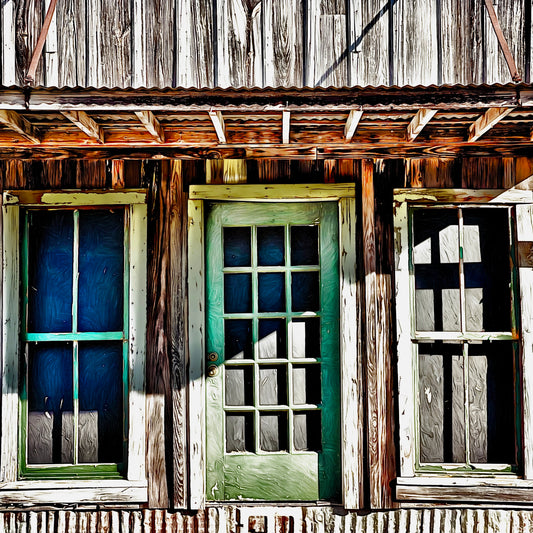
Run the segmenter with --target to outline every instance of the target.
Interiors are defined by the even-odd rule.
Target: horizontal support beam
[[[511,112],[515,108],[502,107],[490,108],[470,126],[469,133],[468,142],[475,142],[495,125]]]
[[[408,126],[407,131],[407,141],[410,142],[414,141],[416,138],[435,115],[438,111],[435,109],[420,109],[415,115],[412,120]]]
[[[212,145],[200,147],[196,146],[158,145],[151,144],[143,145],[131,144],[112,145],[108,143],[100,148],[82,144],[74,146],[64,145],[10,145],[0,144],[0,160],[13,159],[61,159],[65,158],[84,159],[182,159],[187,160],[210,159],[298,159],[305,160],[328,159],[351,159],[374,158],[383,159],[416,158],[496,157],[531,157],[531,142],[527,139],[519,142],[489,142],[437,144],[407,143],[390,143],[382,144],[370,143],[317,145],[292,143],[288,145],[240,145],[222,146]]]
[[[102,128],[89,116],[83,111],[63,111],[62,114],[74,124],[89,137],[95,139],[99,143],[104,143],[104,133]]]
[[[164,131],[159,121],[151,111],[136,111],[135,114],[146,129],[159,143],[165,143],[165,136]]]
[[[36,144],[41,143],[40,134],[37,128],[33,126],[30,122],[16,112],[8,110],[0,110],[0,123],[2,124],[11,130],[17,133],[32,143]]]
[[[225,127],[223,117],[221,111],[211,109],[209,112],[209,116],[213,124],[219,143],[224,144],[227,142],[226,137]]]
[[[350,141],[353,137],[362,116],[364,112],[361,110],[351,110],[345,125],[344,134],[346,141]]]

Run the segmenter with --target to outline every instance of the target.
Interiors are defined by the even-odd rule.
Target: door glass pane
[[[262,413],[260,416],[260,446],[261,450],[269,452],[285,451],[288,449],[287,442],[287,412],[277,412],[275,413]]]
[[[292,272],[292,279],[291,291],[292,295],[292,310],[297,312],[312,311],[319,311],[320,307],[319,278],[319,272]]]
[[[415,293],[416,327],[417,331],[461,331],[460,316],[459,249],[459,241],[458,210],[452,209],[426,209],[424,210],[415,210],[413,214],[413,230],[414,237],[413,258],[415,278]]]
[[[318,259],[319,255],[318,250],[318,225],[314,225],[310,226],[291,226],[291,265],[295,266],[304,265],[318,265]]]
[[[224,227],[224,267],[234,267],[251,266],[251,227]]]
[[[274,366],[259,366],[259,403],[262,405],[287,405],[287,384],[286,367],[281,365]]]
[[[226,413],[226,453],[237,452],[255,452],[255,447],[253,443],[253,413]]]
[[[257,345],[258,345],[258,357],[261,359],[282,358],[286,358],[286,338],[285,319],[259,319],[258,322],[259,337]]]
[[[464,229],[464,257],[466,328],[470,331],[509,331],[511,327],[511,301],[510,284],[511,280],[510,259],[509,222],[507,209],[489,209],[463,209]]]
[[[258,308],[259,312],[284,312],[286,307],[285,302],[285,275],[282,273],[258,273]]]
[[[461,344],[446,344],[439,342],[433,343],[422,343],[418,344],[419,390],[420,458],[421,462],[456,463],[466,461],[465,448],[464,382],[463,373],[464,365]]]
[[[293,358],[316,358],[320,357],[320,318],[316,317],[307,317],[305,318],[294,318],[291,323],[292,333]]]
[[[239,274],[224,274],[224,309],[226,313],[248,313],[252,311],[252,283],[251,274],[245,273]]]
[[[29,212],[30,220],[28,250],[28,332],[72,332],[72,298],[73,276],[73,211],[54,211],[52,212]]]
[[[304,411],[294,413],[294,446],[296,450],[301,451],[321,451],[321,415],[320,411]]]
[[[73,445],[73,355],[71,343],[41,343],[29,345],[28,392],[28,415],[27,460],[28,464],[72,463],[74,459]]]
[[[515,420],[516,416],[513,343],[492,341],[469,346],[468,363],[470,460],[474,463],[499,463],[516,464],[515,449]]]
[[[253,367],[242,367],[228,366],[225,370],[225,403],[229,406],[236,406],[253,405]]]
[[[257,244],[258,266],[280,266],[285,264],[285,230],[283,226],[277,227],[257,227]]]
[[[79,431],[78,442],[79,463],[107,462],[114,463],[122,461],[123,434],[124,430],[123,415],[123,347],[121,342],[93,342],[79,344],[79,418],[78,427]]]
[[[250,359],[253,357],[252,342],[252,320],[244,319],[225,319],[225,359]]]
[[[79,211],[79,281],[78,304],[78,331],[122,331],[124,327],[123,305],[124,297],[124,211],[120,209],[111,211]]]
[[[293,403],[297,405],[310,404],[320,404],[321,400],[321,393],[320,364],[314,364],[308,365],[296,364],[292,366],[293,376]]]

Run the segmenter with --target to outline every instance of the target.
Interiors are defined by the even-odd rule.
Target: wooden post
[[[148,269],[148,303],[146,384],[147,400],[147,470],[150,474],[148,478],[148,505],[152,508],[168,508],[169,498],[167,482],[167,465],[166,461],[167,451],[165,437],[165,420],[166,410],[170,410],[170,372],[168,354],[168,338],[165,334],[169,293],[168,280],[169,263],[168,228],[169,194],[169,161],[161,161],[160,174],[154,173],[152,181],[152,192],[149,204],[149,234],[151,238]]]
[[[392,419],[387,410],[393,404],[390,398],[392,394],[390,359],[391,355],[387,340],[390,335],[390,320],[385,319],[390,306],[385,295],[382,276],[377,274],[375,203],[374,196],[374,162],[365,158],[362,162],[362,198],[363,258],[365,281],[365,336],[367,419],[367,447],[370,507],[374,509],[392,508],[391,474],[389,465],[393,441],[393,430],[390,423]],[[378,238],[382,238],[384,229],[380,223]],[[391,460],[394,464],[394,454]]]
[[[183,189],[183,170],[182,161],[173,159],[170,163],[170,197],[169,220],[170,255],[169,278],[169,310],[167,324],[167,329],[170,341],[172,400],[172,424],[173,470],[173,508],[187,508],[187,481],[187,419],[186,404],[187,376],[186,372],[188,347],[187,322],[187,290],[186,285],[187,273],[187,196]]]

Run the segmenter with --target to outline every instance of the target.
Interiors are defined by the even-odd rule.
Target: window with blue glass
[[[128,357],[129,335],[128,296],[129,248],[127,227],[128,209],[120,206],[112,208],[68,209],[45,210],[28,208],[21,212],[22,249],[21,256],[23,300],[21,321],[23,350],[19,461],[19,474],[24,477],[86,477],[120,477],[127,454]]]

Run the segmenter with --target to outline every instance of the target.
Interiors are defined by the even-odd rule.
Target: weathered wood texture
[[[15,533],[56,533],[105,531],[109,533],[139,533],[143,531],[158,533],[173,531],[180,533],[227,533],[240,529],[238,525],[244,521],[246,527],[240,531],[267,531],[261,526],[270,519],[276,526],[275,531],[299,532],[306,531],[341,533],[360,531],[375,533],[386,531],[390,533],[438,533],[445,531],[452,533],[490,533],[498,531],[509,533],[520,533],[531,530],[533,526],[533,511],[524,510],[470,509],[404,509],[386,512],[375,512],[363,515],[354,513],[339,514],[329,507],[259,508],[220,507],[193,514],[174,513],[158,510],[48,511],[13,511],[0,513],[0,530]]]
[[[103,0],[58,2],[55,24],[58,29],[56,47],[53,29],[37,71],[36,85],[133,86],[182,86],[187,87],[218,86],[389,85],[457,83],[489,83],[512,81],[482,0],[415,0],[408,2],[396,0],[281,0],[219,0],[215,3],[208,0],[159,0],[151,2],[121,0],[112,4]],[[2,84],[21,83],[44,18],[45,3],[34,0],[7,0],[3,3]],[[531,66],[531,0],[499,0],[496,12],[523,79],[529,81]],[[16,62],[11,56],[16,48]]]

